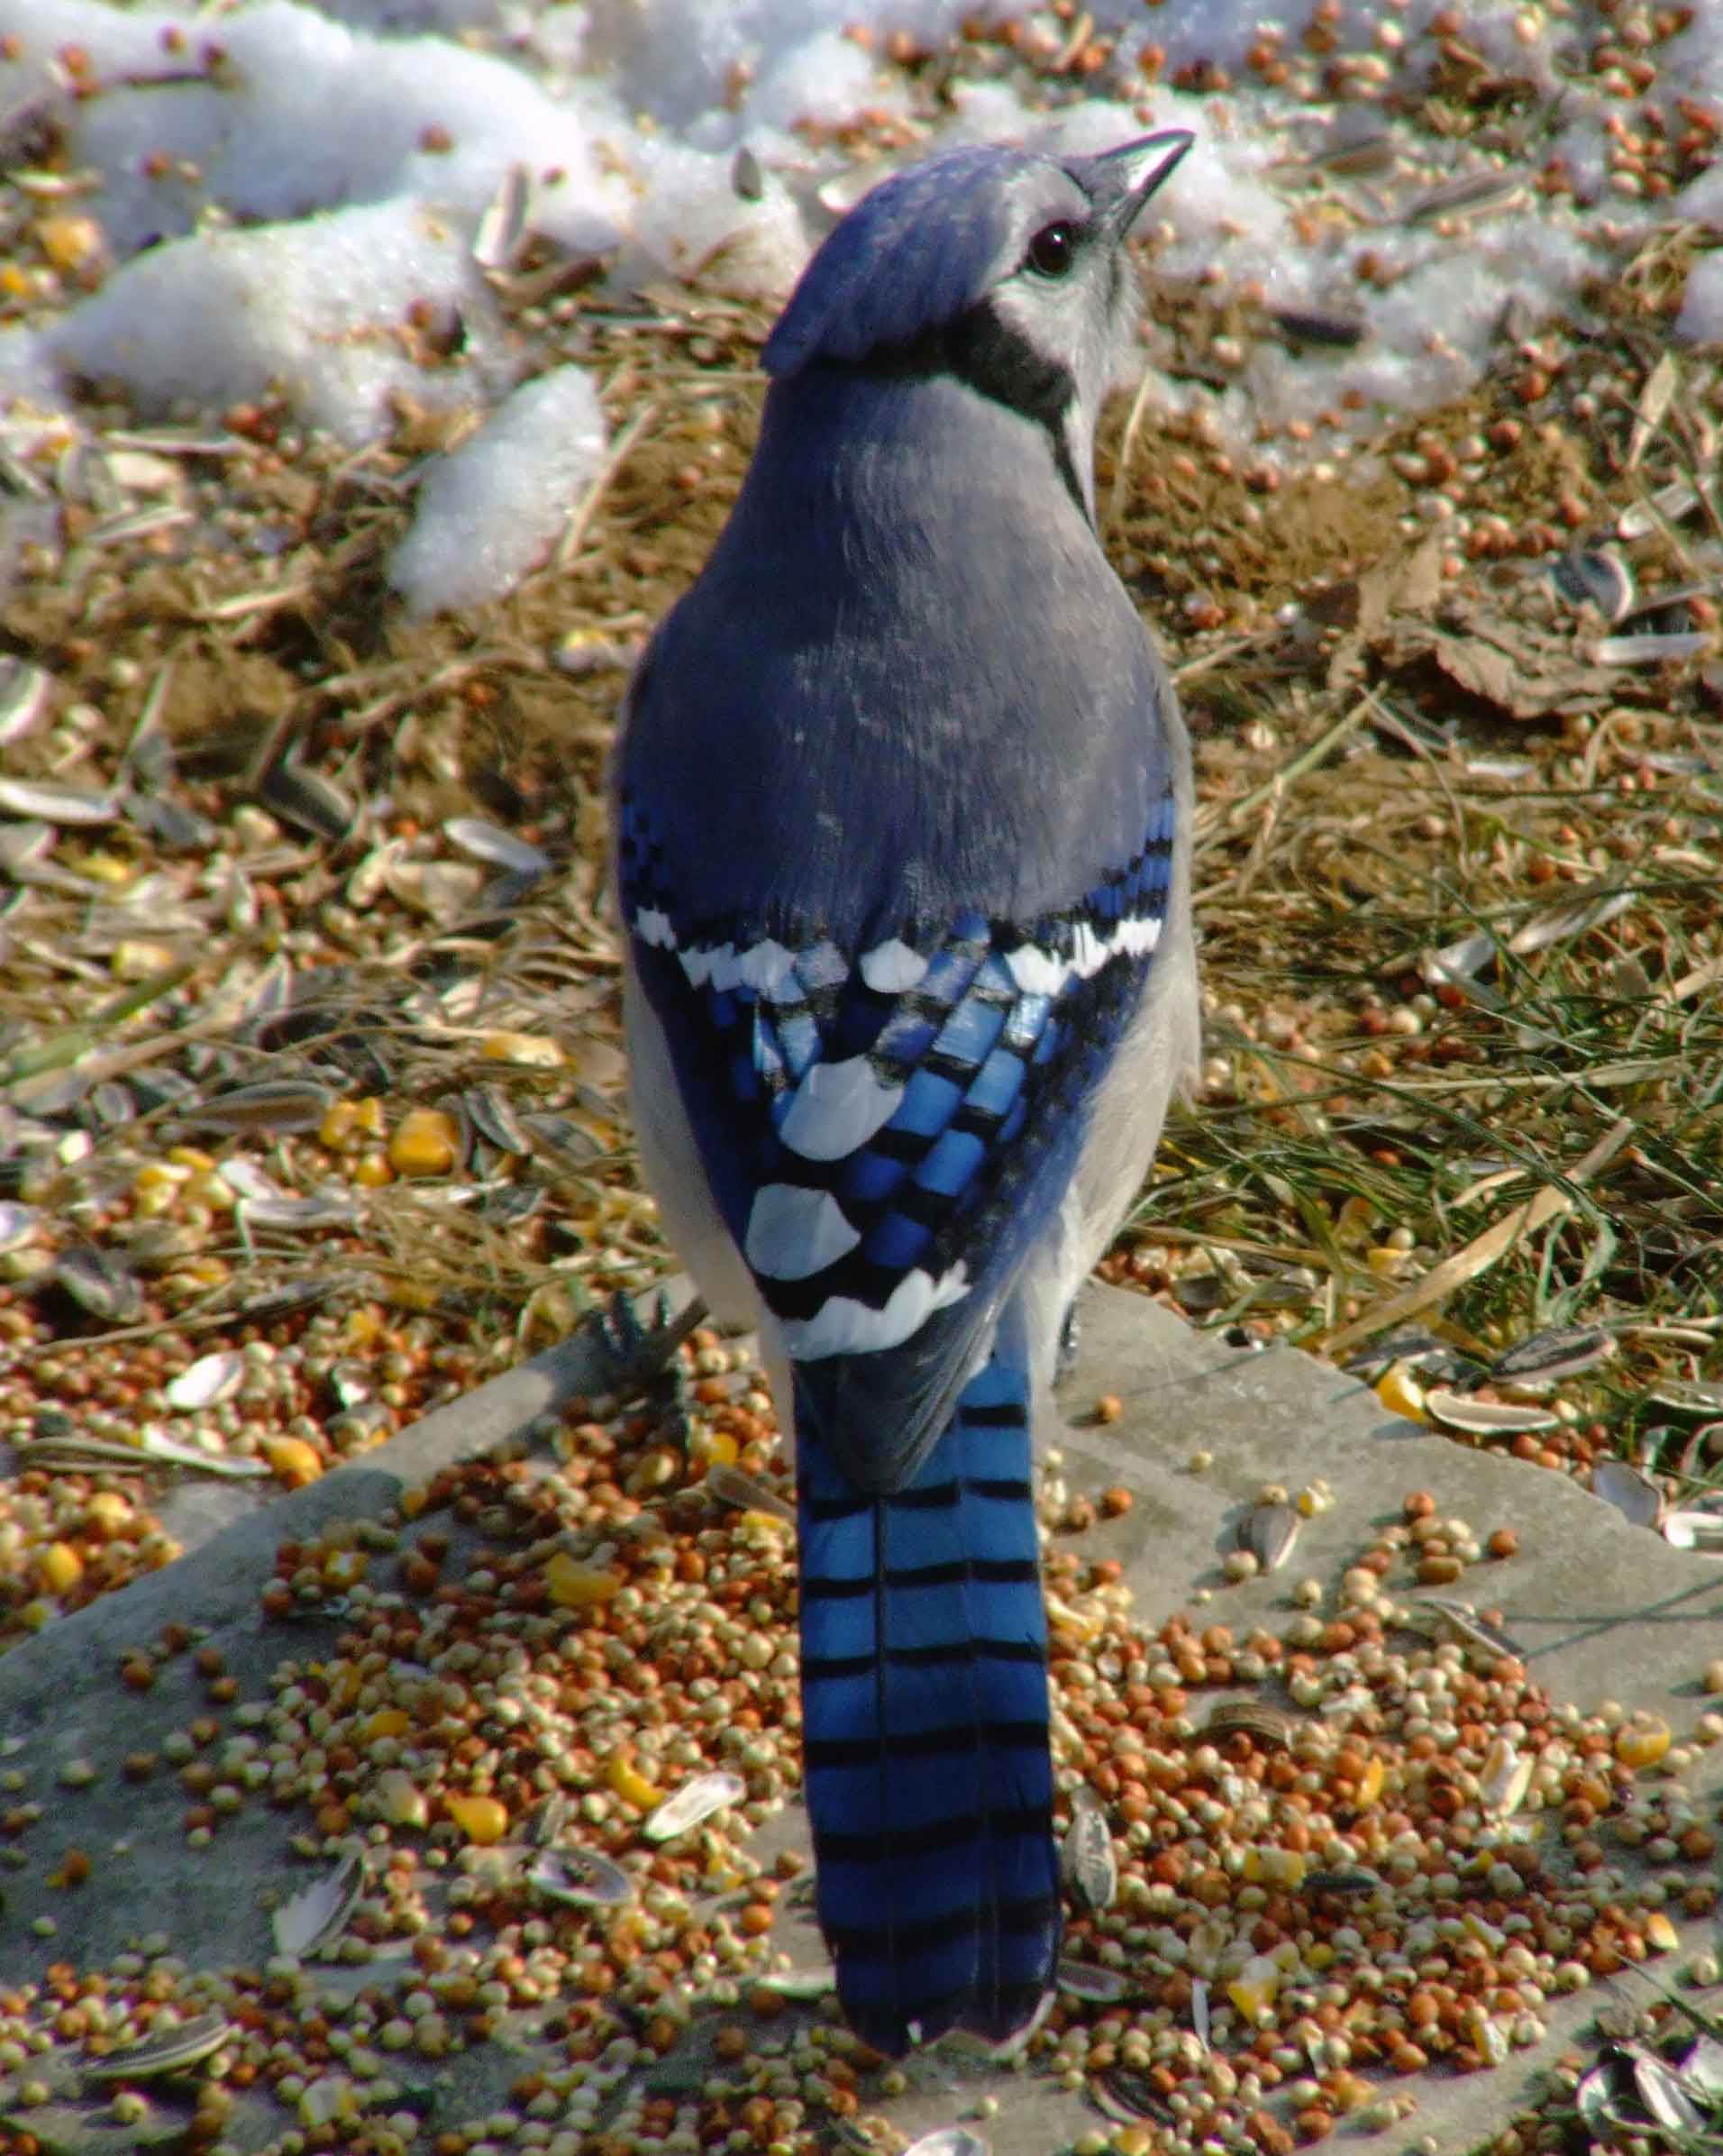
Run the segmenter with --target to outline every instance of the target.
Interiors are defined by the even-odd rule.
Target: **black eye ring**
[[[1035,234],[1029,244],[1026,258],[1027,266],[1042,276],[1050,279],[1060,279],[1069,274],[1075,262],[1079,233],[1074,222],[1062,219],[1047,224]]]

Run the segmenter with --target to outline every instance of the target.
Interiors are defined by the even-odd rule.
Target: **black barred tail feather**
[[[839,1994],[851,2024],[865,2041],[894,2057],[956,2026],[1000,2041],[1028,2021],[1053,1979],[1061,1925],[1057,1856],[1052,1834],[1045,1624],[1031,1482],[1026,1376],[997,1354],[966,1385],[950,1424],[913,1482],[887,1496],[859,1491],[814,1436],[799,1439],[802,1685],[807,1795],[817,1867],[819,1917],[836,1960]]]

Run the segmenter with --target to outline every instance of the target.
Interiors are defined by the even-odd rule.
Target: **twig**
[[[1287,632],[1277,626],[1268,630],[1243,634],[1187,661],[1171,671],[1174,684],[1182,684],[1253,648],[1271,646],[1284,640]]]
[[[1131,459],[1157,370],[1151,364],[1145,366],[1132,404],[1122,437],[1106,513],[1106,525],[1108,529],[1117,528]]]
[[[278,587],[261,588],[215,602],[193,613],[192,618],[201,623],[211,624],[242,619],[296,604],[312,596],[315,587],[311,580],[305,579]]]
[[[566,571],[577,555],[603,497],[649,425],[658,416],[659,406],[651,402],[641,410],[616,438],[610,452],[574,511],[552,556],[553,567],[560,571]]]
[[[1681,1004],[1703,990],[1723,981],[1723,958],[1714,958],[1692,969],[1668,988],[1664,1000],[1671,1004]]]
[[[27,1345],[19,1351],[20,1362],[24,1363],[69,1351],[103,1351],[115,1345],[152,1338],[169,1330],[189,1333],[241,1322],[231,1302],[235,1282],[231,1278],[212,1288],[180,1311],[98,1334],[66,1338],[56,1334]]]
[[[1278,799],[1287,787],[1324,761],[1331,750],[1354,731],[1376,703],[1372,692],[1364,697],[1313,743],[1298,753],[1263,781],[1233,802],[1216,805],[1212,810],[1200,811],[1198,820],[1198,852],[1203,851],[1218,838],[1224,827],[1234,824],[1264,802]]]
[[[79,1063],[96,1050],[102,1032],[133,1016],[192,978],[197,970],[196,962],[187,962],[165,969],[101,1005],[83,1023],[59,1029],[32,1047],[22,1049],[0,1066],[0,1083],[12,1084],[24,1078]],[[182,1031],[171,1037],[178,1045],[188,1036]]]

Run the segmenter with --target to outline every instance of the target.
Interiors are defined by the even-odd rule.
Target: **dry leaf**
[[[1468,633],[1433,632],[1427,638],[1427,654],[1453,681],[1516,718],[1530,719],[1561,708],[1575,708],[1606,699],[1615,693],[1608,670],[1579,658],[1570,640],[1523,628],[1499,617],[1468,623]]]

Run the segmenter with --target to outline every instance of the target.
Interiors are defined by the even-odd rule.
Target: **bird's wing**
[[[795,1370],[798,1426],[811,1422],[861,1488],[894,1491],[913,1478],[937,1440],[1026,1256],[1057,1212],[1080,1153],[1089,1105],[1113,1050],[1136,1010],[1168,909],[1175,807],[1171,786],[1151,802],[1136,846],[1057,909],[1022,921],[958,910],[932,924],[923,916],[846,949],[830,936],[779,940],[749,919],[701,915],[664,841],[651,773],[624,765],[619,793],[619,891],[641,982],[667,1036],[687,1114],[717,1206],[779,1326]]]

